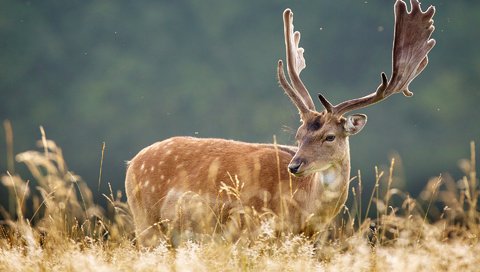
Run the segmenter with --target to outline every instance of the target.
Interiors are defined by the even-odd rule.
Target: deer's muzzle
[[[301,169],[304,164],[305,163],[301,160],[293,160],[288,166],[289,172],[295,175],[299,174],[301,171]]]

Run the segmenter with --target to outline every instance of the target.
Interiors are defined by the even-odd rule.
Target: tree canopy
[[[251,1],[51,1],[0,0],[0,119],[12,121],[16,153],[33,148],[40,135],[38,127],[43,125],[48,136],[62,147],[69,166],[93,185],[97,182],[102,142],[106,142],[103,182],[112,182],[115,188],[122,188],[126,161],[147,145],[174,135],[190,135],[200,137],[221,137],[246,141],[271,142],[274,134],[282,144],[294,144],[293,136],[298,124],[297,111],[279,87],[275,75],[276,64],[285,54],[281,13],[289,6],[295,13],[295,28],[301,32],[307,67],[301,75],[313,97],[320,91],[334,103],[371,93],[378,86],[381,72],[390,73],[393,26],[393,1]],[[476,27],[480,25],[480,1],[423,1],[423,9],[432,4],[436,6],[434,37],[438,43],[429,55],[430,64],[410,86],[415,95],[410,99],[397,94],[384,102],[361,111],[369,115],[369,122],[363,132],[351,138],[352,170],[360,169],[368,175],[372,175],[374,166],[388,164],[390,155],[397,152],[403,160],[403,170],[409,189],[416,190],[424,186],[429,177],[445,171],[456,171],[458,159],[468,156],[469,141],[479,139],[480,66],[479,33]],[[0,147],[0,170],[6,170],[5,152],[3,143]],[[0,141],[5,142],[3,132]]]

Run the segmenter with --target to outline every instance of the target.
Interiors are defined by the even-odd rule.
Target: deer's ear
[[[365,125],[367,121],[367,116],[364,114],[354,114],[348,116],[344,124],[344,128],[347,135],[353,135],[361,131]]]

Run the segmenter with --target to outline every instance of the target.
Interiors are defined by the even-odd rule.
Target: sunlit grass
[[[3,218],[0,227],[0,271],[94,271],[259,271],[428,271],[476,271],[480,267],[479,222],[478,200],[479,191],[475,168],[475,147],[472,142],[470,159],[461,160],[460,165],[465,177],[454,178],[446,174],[427,181],[418,199],[414,199],[407,193],[395,187],[395,160],[386,171],[376,168],[376,179],[372,181],[362,180],[360,172],[351,184],[351,202],[325,231],[309,237],[278,230],[275,226],[277,215],[269,213],[260,214],[245,208],[228,213],[229,223],[225,224],[219,221],[214,231],[207,231],[200,236],[185,235],[185,239],[173,247],[168,236],[157,247],[149,249],[137,249],[132,218],[125,200],[121,193],[110,190],[103,195],[107,199],[108,207],[101,207],[95,203],[92,191],[81,178],[69,170],[63,158],[62,151],[53,141],[47,139],[42,129],[42,139],[38,142],[40,151],[26,151],[15,156],[15,161],[26,165],[34,180],[27,181],[14,172],[13,163],[9,163],[9,172],[3,174],[1,179],[4,189],[9,191],[12,200],[9,208],[0,210]],[[237,198],[241,191],[241,181],[236,180],[232,185],[224,184],[221,190]],[[176,230],[175,221],[164,225],[169,233]],[[364,191],[364,184],[375,183],[373,190],[369,192]],[[369,203],[361,203],[366,195]],[[214,214],[220,219],[223,214]]]

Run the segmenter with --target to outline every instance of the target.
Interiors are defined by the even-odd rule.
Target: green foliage
[[[104,166],[104,180],[112,182],[115,188],[121,188],[124,176],[124,161],[129,159],[144,146],[173,135],[195,135],[201,137],[223,137],[249,141],[270,142],[274,133],[281,143],[292,143],[292,132],[298,124],[297,112],[275,82],[275,62],[284,55],[281,13],[288,6],[296,13],[295,27],[302,32],[302,46],[306,49],[307,68],[302,75],[313,96],[320,91],[335,103],[370,92],[378,85],[380,71],[390,71],[390,51],[393,20],[392,3],[383,1],[321,1],[303,2],[271,1],[29,1],[0,0],[0,120],[10,119],[14,127],[16,152],[27,150],[38,136],[38,126],[43,125],[51,137],[64,147],[67,160],[91,185],[96,183],[102,141],[107,145]],[[431,53],[429,66],[412,85],[414,98],[394,97],[385,102],[364,111],[369,114],[369,124],[362,134],[351,139],[353,169],[370,170],[372,165],[385,163],[391,150],[396,150],[404,160],[407,179],[413,187],[444,170],[454,170],[455,160],[465,154],[464,143],[478,139],[480,133],[478,104],[479,97],[480,54],[477,47],[479,37],[474,27],[479,25],[479,1],[434,1],[423,2],[423,8],[433,3],[437,8],[435,37],[438,43]],[[0,156],[0,170],[6,169],[6,161]]]

